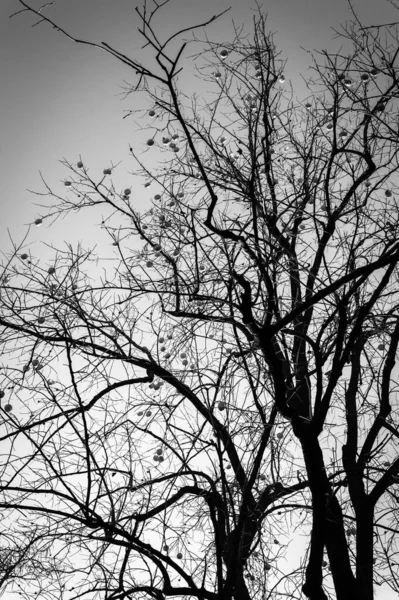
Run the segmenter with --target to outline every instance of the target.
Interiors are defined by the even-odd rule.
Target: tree
[[[34,522],[36,552],[42,551],[36,589],[42,598],[196,598],[204,600],[301,598],[374,599],[374,586],[383,583],[397,593],[399,438],[395,363],[399,337],[398,301],[399,223],[395,178],[398,170],[398,121],[397,34],[394,27],[362,28],[359,20],[341,30],[345,52],[315,54],[307,98],[300,102],[287,90],[284,69],[260,8],[250,36],[236,28],[231,43],[197,39],[197,31],[222,15],[161,42],[155,24],[169,0],[138,10],[146,48],[156,59],[153,70],[108,45],[77,40],[40,10],[21,0],[22,10],[57,28],[71,40],[107,51],[138,77],[130,92],[146,99],[144,108],[131,111],[151,128],[146,145],[129,149],[136,165],[133,184],[141,181],[152,196],[149,210],[139,211],[130,185],[120,191],[114,181],[115,165],[94,176],[84,161],[66,161],[65,195],[48,185],[40,195],[51,199],[37,225],[62,215],[87,214],[97,205],[107,212],[101,226],[112,242],[113,263],[105,263],[102,277],[90,279],[95,255],[81,246],[56,250],[51,266],[45,267],[20,244],[4,262],[1,293],[2,401],[1,441],[4,455],[0,505],[8,537],[5,548],[28,546]],[[180,87],[182,69],[193,60],[205,94],[188,99]],[[24,583],[32,563],[18,578],[20,594],[31,597],[34,582]],[[197,55],[187,57],[188,43],[201,47]]]

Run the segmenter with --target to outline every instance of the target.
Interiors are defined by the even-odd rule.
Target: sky
[[[123,81],[135,81],[129,69],[101,51],[72,43],[45,23],[32,28],[33,16],[26,13],[7,18],[21,7],[18,0],[0,0],[0,140],[2,191],[0,206],[0,229],[1,249],[3,253],[11,248],[10,234],[15,243],[20,243],[27,231],[27,225],[47,212],[34,204],[42,200],[26,190],[44,191],[39,172],[60,193],[65,191],[60,182],[67,177],[67,171],[58,163],[64,157],[73,162],[82,157],[93,173],[100,173],[109,163],[122,161],[118,171],[122,184],[134,185],[129,172],[134,168],[127,148],[138,139],[133,119],[123,119],[126,111],[135,107],[134,97],[123,99]],[[307,92],[301,88],[300,74],[308,75],[309,57],[301,46],[308,50],[331,47],[332,27],[336,28],[351,17],[346,0],[269,0],[263,4],[268,16],[270,30],[276,32],[275,41],[288,61],[286,72],[287,81],[295,81],[298,96]],[[136,3],[129,0],[56,0],[46,13],[76,36],[93,41],[105,41],[131,56],[144,58],[149,55],[141,49],[142,44],[138,33],[139,19],[135,11]],[[206,20],[218,12],[231,7],[230,12],[210,27],[209,34],[214,41],[229,40],[233,23],[250,25],[256,4],[239,0],[171,0],[158,22],[163,36],[175,31],[177,26],[183,27]],[[95,238],[94,229],[90,235],[87,221],[82,228],[67,220],[30,232],[29,241],[52,243],[64,240],[89,242]],[[388,1],[354,0],[354,6],[365,24],[395,20],[399,15]],[[31,0],[35,8],[41,5],[40,0]],[[141,200],[140,191],[137,197],[138,205]]]
[[[127,188],[135,183],[129,172],[133,167],[128,151],[129,144],[134,145],[139,136],[133,119],[122,119],[126,111],[135,107],[133,96],[124,100],[121,93],[124,80],[134,81],[129,69],[97,49],[75,45],[45,24],[31,28],[33,15],[22,14],[8,19],[20,6],[18,0],[0,0],[0,169],[2,185],[0,204],[0,225],[1,253],[9,251],[11,245],[8,230],[15,243],[21,242],[27,231],[27,225],[46,212],[33,204],[40,200],[26,190],[43,191],[39,173],[61,194],[65,191],[61,182],[68,174],[58,162],[64,157],[74,162],[82,158],[94,173],[100,173],[111,162],[120,162],[119,176]],[[346,0],[267,0],[264,5],[269,17],[269,29],[276,32],[275,41],[288,61],[285,76],[299,86],[295,90],[299,97],[307,91],[300,87],[300,72],[306,77],[310,58],[301,47],[311,50],[334,46],[332,29],[351,18]],[[132,0],[58,0],[46,12],[73,34],[92,41],[105,41],[131,56],[145,58],[137,31],[139,20]],[[217,41],[229,40],[233,21],[250,25],[255,4],[241,0],[172,0],[159,21],[164,36],[180,27],[196,24],[231,6],[231,11],[209,29],[210,38]],[[73,225],[71,220],[60,221],[49,227],[33,228],[29,237],[36,245],[36,251],[41,242],[60,244],[64,240],[75,242],[81,239],[87,246],[97,241],[95,224],[82,220]],[[399,14],[388,1],[354,0],[354,6],[365,25],[399,20]],[[133,189],[139,205],[144,191]],[[382,593],[378,597],[385,600],[390,596]],[[32,0],[33,6],[40,7],[40,2]]]

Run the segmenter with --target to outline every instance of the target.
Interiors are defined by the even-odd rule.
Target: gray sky
[[[26,225],[45,212],[32,205],[36,200],[26,189],[42,190],[39,170],[60,194],[66,190],[59,182],[68,174],[57,162],[64,157],[76,162],[80,155],[94,172],[101,173],[111,160],[115,163],[123,161],[119,169],[122,180],[126,173],[126,186],[134,184],[128,173],[134,167],[128,154],[128,144],[134,145],[137,136],[133,119],[123,119],[124,111],[134,107],[133,96],[124,101],[120,93],[123,80],[134,80],[127,68],[95,49],[75,45],[46,25],[31,28],[32,16],[25,14],[7,19],[19,6],[18,0],[0,0],[0,139],[2,191],[0,205],[0,221],[1,251],[10,247],[5,237],[8,227],[18,243],[26,231]],[[333,46],[331,26],[337,28],[350,17],[346,0],[268,0],[265,4],[269,17],[269,28],[276,32],[276,41],[284,57],[289,58],[285,78],[298,81],[300,71],[306,76],[307,56],[300,48],[315,49]],[[131,56],[137,56],[141,45],[137,32],[138,20],[132,0],[58,0],[47,13],[73,34],[94,41],[106,41]],[[162,34],[208,18],[218,11],[232,6],[231,12],[209,30],[210,37],[221,42],[229,39],[232,18],[238,24],[251,21],[252,9],[245,0],[171,0],[170,7],[162,12]],[[85,223],[73,227],[68,219],[49,228],[33,229],[32,240],[59,243],[64,239],[74,241],[91,237]],[[389,22],[399,18],[399,14],[386,0],[354,0],[354,4],[364,24]],[[379,598],[389,598],[389,594],[380,593]],[[299,88],[298,97],[306,92]],[[30,0],[38,7],[41,2]]]
[[[102,52],[74,44],[45,24],[32,28],[32,15],[24,14],[8,19],[20,6],[18,0],[0,0],[0,140],[2,191],[0,207],[0,232],[3,250],[9,244],[4,238],[9,227],[15,240],[21,241],[27,225],[43,212],[32,203],[39,200],[28,193],[26,189],[43,190],[38,171],[61,193],[65,191],[58,182],[68,175],[58,162],[63,157],[76,162],[80,154],[93,172],[99,172],[112,161],[123,161],[119,169],[119,175],[127,174],[134,166],[128,155],[128,144],[134,145],[136,128],[133,119],[123,119],[124,111],[134,107],[134,97],[124,100],[121,95],[123,80],[135,80],[128,69]],[[299,46],[310,49],[328,46],[333,33],[330,29],[351,18],[346,0],[269,0],[264,4],[269,16],[269,28],[276,32],[276,42],[288,60],[286,78],[298,81],[300,72],[305,75],[308,58]],[[46,12],[73,34],[94,41],[106,41],[129,55],[139,56],[141,43],[137,30],[139,22],[132,0],[59,0]],[[238,24],[251,22],[254,6],[242,0],[171,0],[170,6],[163,10],[160,22],[164,36],[178,27],[197,23],[230,6],[232,10],[209,30],[210,38],[222,41],[230,37],[232,18]],[[353,0],[357,10],[366,24],[394,20],[399,15],[388,1]],[[63,221],[50,229],[42,228],[31,233],[32,238],[47,241],[82,237],[82,232]],[[37,8],[41,0],[31,0]]]

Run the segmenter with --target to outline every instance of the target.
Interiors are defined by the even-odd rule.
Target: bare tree
[[[114,164],[93,176],[86,161],[66,161],[65,194],[45,183],[38,226],[61,216],[85,215],[98,205],[106,212],[101,227],[110,237],[112,251],[99,276],[92,274],[99,258],[81,246],[55,249],[51,265],[44,265],[21,244],[8,255],[3,264],[0,312],[2,356],[2,466],[0,503],[10,545],[27,546],[34,532],[45,549],[35,584],[28,576],[35,564],[17,572],[19,592],[31,598],[34,585],[41,598],[197,598],[201,600],[248,600],[307,597],[313,600],[374,598],[374,586],[383,584],[398,593],[398,413],[395,362],[399,337],[398,300],[399,224],[396,179],[398,168],[398,40],[395,28],[361,28],[358,21],[342,30],[342,51],[314,53],[307,98],[299,102],[284,75],[285,63],[280,59],[260,9],[250,34],[235,28],[230,43],[215,43],[197,32],[218,17],[162,41],[155,24],[170,0],[138,9],[145,49],[158,65],[153,70],[109,46],[76,39],[40,11],[21,0],[22,10],[53,26],[75,42],[100,48],[131,68],[138,81],[126,92],[146,101],[129,113],[144,121],[147,142],[129,149],[136,166],[130,180],[151,194],[147,209],[138,210],[131,184],[118,190]],[[187,97],[182,89],[181,71],[193,63],[204,93]],[[15,590],[15,580],[2,578]]]

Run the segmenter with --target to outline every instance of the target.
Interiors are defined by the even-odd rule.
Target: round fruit
[[[39,218],[35,220],[34,224],[39,227],[42,223],[43,222],[41,218]]]
[[[153,139],[149,139],[148,141],[147,139],[147,146],[149,146],[149,147],[153,146],[155,142],[154,141]]]
[[[25,253],[20,256],[20,257],[22,260],[26,260],[28,258],[28,254]]]
[[[150,110],[149,113],[148,113],[151,118],[153,118],[157,115],[156,114],[155,110]]]
[[[83,168],[83,163],[82,161],[78,161],[77,163],[77,167],[79,168]]]
[[[45,318],[43,317],[39,317],[38,319],[38,323],[40,324],[44,324],[45,322]]]
[[[127,196],[131,194],[131,190],[130,188],[126,188],[124,191],[124,195]]]
[[[146,410],[146,415],[147,417],[151,417],[152,413],[149,409],[147,412]]]
[[[64,183],[65,187],[70,187],[72,185],[70,181],[65,181]]]
[[[8,403],[4,406],[4,410],[7,412],[11,412],[13,407],[12,406],[12,405]]]
[[[5,392],[2,390],[0,390],[0,399],[4,397],[5,396]]]
[[[158,448],[156,452],[158,456],[162,455],[162,449],[160,448]]]
[[[54,267],[50,267],[48,270],[48,274],[51,275],[55,273],[55,269]]]
[[[225,410],[226,406],[227,405],[223,402],[219,402],[218,405],[219,410],[221,411]]]
[[[106,175],[111,175],[111,171],[112,172],[110,168],[107,168],[103,170],[103,174]]]
[[[182,553],[179,552],[177,555],[178,560],[179,559],[182,559],[183,556]]]

